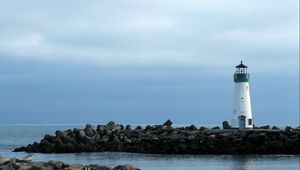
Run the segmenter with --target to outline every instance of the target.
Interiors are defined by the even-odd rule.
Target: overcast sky
[[[298,124],[299,117],[299,0],[223,0],[122,0],[116,1],[102,0],[78,1],[74,0],[64,1],[57,0],[47,1],[30,0],[26,1],[2,0],[0,6],[0,123],[104,123],[110,120],[114,120],[120,123],[160,123],[169,118],[176,123],[217,124],[231,119],[233,91],[233,68],[242,60],[248,65],[251,76],[250,86],[253,104],[253,118],[255,124]]]

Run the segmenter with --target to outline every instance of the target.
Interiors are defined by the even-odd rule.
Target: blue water
[[[33,160],[36,161],[61,160],[70,163],[93,164],[100,164],[110,166],[115,166],[121,164],[131,164],[139,167],[145,170],[180,170],[184,169],[193,170],[204,169],[211,170],[209,169],[225,170],[229,169],[234,170],[263,170],[268,169],[277,170],[300,169],[300,155],[242,155],[244,156],[232,155],[163,155],[147,154],[125,153],[113,153],[105,152],[103,153],[89,153],[67,154],[35,154]],[[20,158],[24,157],[27,153],[17,153],[11,152],[14,148],[29,144],[42,139],[45,134],[53,134],[57,130],[64,130],[77,127],[82,129],[83,125],[0,125],[0,155],[6,157],[13,157]]]

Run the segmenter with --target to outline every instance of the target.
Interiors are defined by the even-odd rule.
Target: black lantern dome
[[[249,81],[249,77],[250,77],[249,73],[247,73],[247,70],[248,66],[244,65],[242,60],[241,63],[235,67],[236,69],[234,76],[234,82],[247,82]]]

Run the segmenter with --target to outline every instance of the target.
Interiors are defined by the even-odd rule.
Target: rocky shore
[[[74,164],[70,164],[63,162],[59,161],[39,162],[35,162],[23,160],[15,159],[16,158],[11,158],[11,159],[3,161],[0,160],[0,169],[3,170],[141,170],[138,168],[134,167],[130,165],[120,165],[113,168],[105,166],[95,165],[88,165]]]
[[[162,125],[156,125],[143,127],[139,126],[133,129],[130,125],[125,126],[111,122],[106,125],[99,125],[95,127],[89,124],[83,129],[70,129],[63,131],[56,131],[55,135],[45,135],[43,139],[39,142],[35,142],[25,147],[16,148],[14,151],[19,152],[60,153],[91,152],[105,152],[103,151],[120,152],[151,153],[160,154],[300,154],[300,128],[295,128],[287,127],[283,130],[276,127],[264,126],[259,128],[242,130],[236,129],[231,129],[227,122],[223,122],[223,128],[218,127],[210,128],[202,127],[198,128],[193,125],[185,127],[172,127],[172,122],[169,120]]]

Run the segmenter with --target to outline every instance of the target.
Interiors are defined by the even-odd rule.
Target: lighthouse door
[[[240,116],[239,117],[239,129],[245,129],[246,127],[246,116],[242,115]]]

